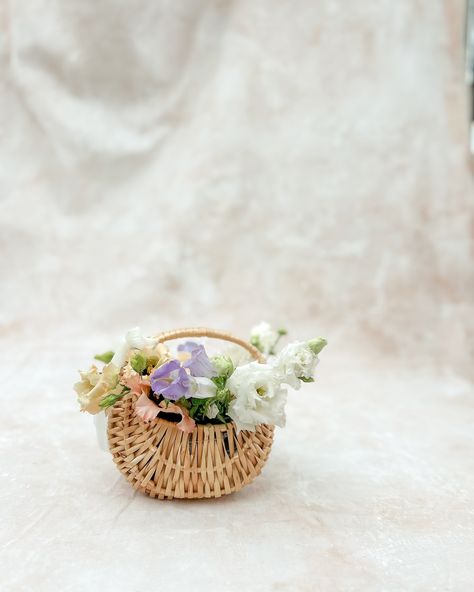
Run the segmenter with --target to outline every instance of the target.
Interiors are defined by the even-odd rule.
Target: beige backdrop
[[[5,582],[8,590],[139,589],[149,581],[208,587],[219,577],[224,590],[447,590],[466,590],[473,577],[463,559],[472,549],[474,395],[470,388],[473,349],[472,180],[467,157],[467,102],[462,81],[463,1],[243,1],[115,2],[21,0],[1,4],[1,77],[0,348],[4,378],[2,424],[6,482],[3,487]],[[321,365],[321,383],[290,403],[288,425],[259,484],[217,505],[162,505],[134,496],[95,446],[87,419],[76,414],[71,387],[77,367],[87,365],[90,353],[109,347],[123,330],[139,323],[148,332],[188,325],[209,325],[246,335],[251,324],[263,319],[288,327],[296,338],[324,334],[330,342]],[[140,567],[130,575],[120,557],[122,552]],[[191,577],[179,561],[185,550],[190,557]],[[288,485],[280,482],[280,466],[291,472]],[[146,541],[154,542],[163,564],[158,561]],[[215,556],[227,547],[222,568]],[[260,563],[247,555],[265,553]],[[425,579],[419,565],[431,566]],[[196,539],[208,545],[196,552]]]

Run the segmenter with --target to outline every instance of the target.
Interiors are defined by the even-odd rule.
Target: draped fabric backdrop
[[[137,590],[145,587],[238,590],[469,590],[473,576],[474,514],[472,357],[474,352],[473,187],[467,152],[467,106],[462,65],[463,1],[340,1],[111,1],[20,0],[1,3],[0,184],[0,351],[3,380],[2,401],[1,576],[4,590]],[[278,432],[272,457],[262,476],[241,494],[213,503],[161,504],[134,494],[95,444],[90,421],[77,413],[72,387],[78,367],[88,366],[90,354],[110,348],[125,330],[137,324],[147,333],[188,325],[213,326],[244,336],[260,319],[288,327],[294,339],[325,335],[330,344],[321,356],[320,381],[290,398],[287,429]]]

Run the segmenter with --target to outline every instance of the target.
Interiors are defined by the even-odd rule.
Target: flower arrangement
[[[243,360],[233,350],[209,357],[204,345],[193,341],[186,341],[173,350],[153,338],[143,336],[138,327],[128,331],[116,349],[96,356],[96,360],[105,363],[101,371],[94,365],[87,371],[80,371],[81,380],[74,385],[81,410],[94,414],[105,411],[130,393],[135,395],[135,413],[144,423],[160,417],[175,421],[178,428],[187,433],[192,432],[197,424],[224,424],[233,421],[238,431],[245,430],[253,432],[261,423],[284,427],[287,386],[297,390],[304,383],[313,381],[319,353],[327,343],[325,339],[319,338],[304,342],[291,342],[277,353],[277,347],[287,331],[274,329],[267,323],[261,323],[252,329],[250,343],[268,358],[265,363]]]

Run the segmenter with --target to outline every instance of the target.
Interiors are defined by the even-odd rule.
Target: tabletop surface
[[[374,364],[332,351],[331,356],[322,354],[318,381],[289,396],[287,427],[277,430],[273,450],[261,476],[237,494],[215,500],[189,501],[156,501],[134,491],[116,469],[109,454],[98,449],[91,417],[78,412],[71,387],[77,366],[84,357],[84,347],[64,342],[54,347],[31,341],[19,360],[4,343],[0,353],[8,371],[4,372],[2,425],[1,552],[3,590],[132,591],[155,587],[164,592],[186,587],[193,590],[258,591],[413,590],[471,590],[474,573],[471,557],[474,549],[474,407],[468,383],[418,368],[400,370],[383,363]],[[26,359],[32,360],[27,384],[17,379]]]

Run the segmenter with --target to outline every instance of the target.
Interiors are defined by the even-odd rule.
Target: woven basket
[[[185,433],[178,429],[175,424],[159,417],[149,422],[145,422],[138,418],[134,411],[135,395],[128,395],[110,409],[108,424],[108,438],[110,450],[119,470],[136,489],[158,499],[185,498],[189,499],[214,498],[237,491],[252,481],[260,472],[269,455],[273,439],[274,426],[258,425],[255,432],[243,431],[237,434],[234,423],[197,425],[191,433]],[[206,329],[194,328],[167,332],[158,336],[159,342],[188,337],[210,337],[238,344],[245,349],[259,362],[265,362],[262,354],[250,344],[228,334]]]

